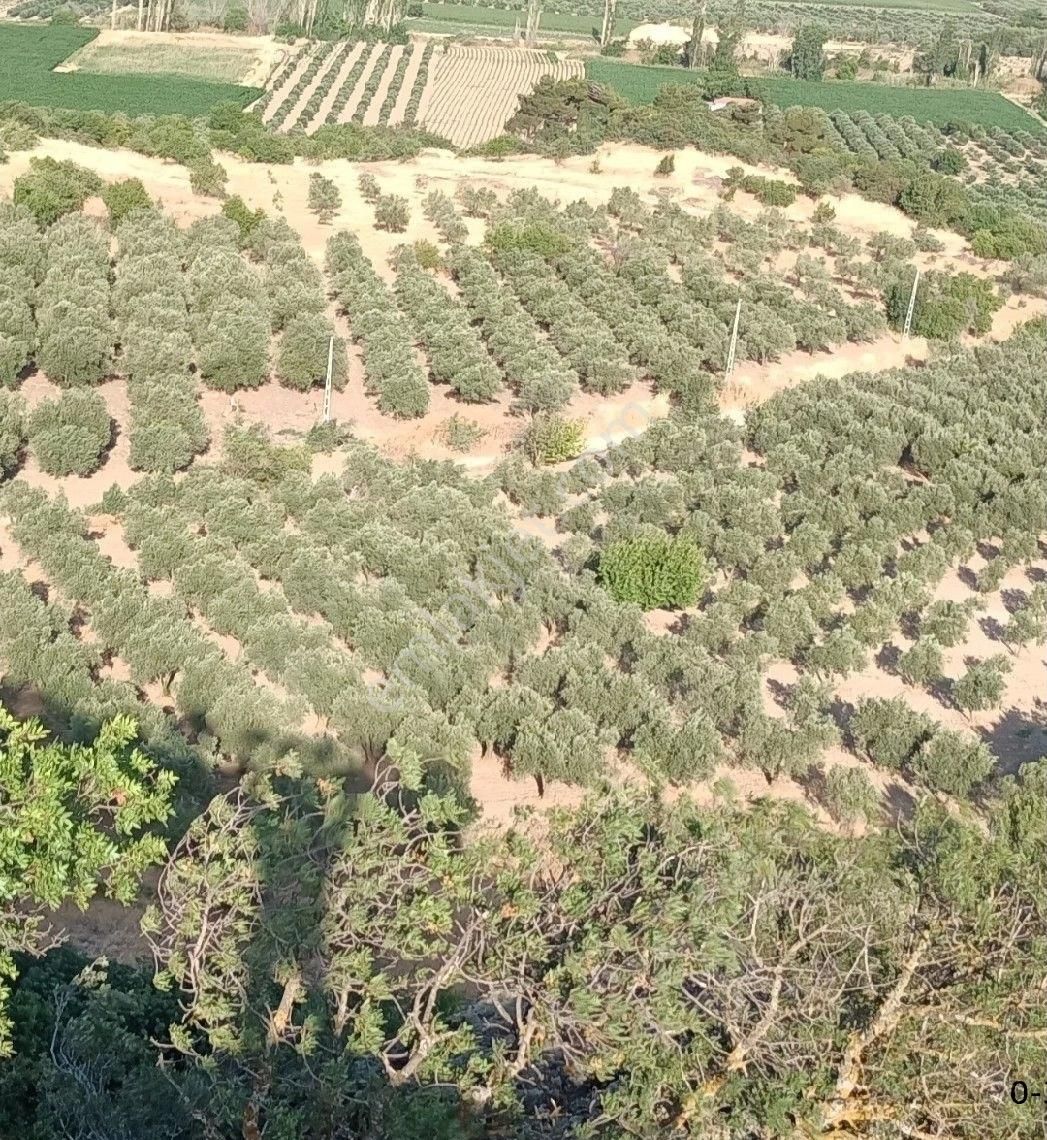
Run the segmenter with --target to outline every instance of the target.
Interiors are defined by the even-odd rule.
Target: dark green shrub
[[[228,198],[224,203],[221,211],[222,215],[236,223],[239,228],[242,242],[246,244],[255,228],[265,220],[266,216],[265,211],[260,208],[252,211],[239,195]]]

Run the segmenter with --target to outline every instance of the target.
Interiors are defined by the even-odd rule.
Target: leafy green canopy
[[[626,540],[611,544],[601,552],[599,567],[600,580],[617,601],[638,603],[643,609],[685,607],[695,601],[707,577],[704,560],[694,540],[661,536]]]
[[[10,1052],[11,1024],[6,1012],[14,969],[14,951],[35,951],[48,940],[43,917],[67,901],[82,909],[100,892],[125,904],[133,901],[142,872],[165,856],[165,842],[149,828],[168,819],[175,775],[163,771],[133,746],[137,729],[128,717],[119,717],[104,725],[93,743],[68,745],[53,741],[38,721],[20,722],[0,706],[0,979],[0,1052]]]
[[[1021,1133],[1026,1111],[999,1096],[997,1073],[1011,1065],[1034,1069],[1047,1061],[1035,983],[1044,973],[1042,844],[1047,837],[1042,763],[1008,784],[987,828],[925,804],[911,825],[859,839],[828,835],[796,806],[764,801],[745,810],[606,793],[554,816],[538,838],[525,828],[461,841],[462,806],[452,795],[422,794],[423,766],[409,749],[391,754],[404,782],[380,764],[370,793],[348,797],[334,783],[277,775],[213,800],[175,848],[143,927],[159,963],[160,996],[132,972],[115,970],[106,989],[59,957],[46,970],[58,987],[50,1004],[33,972],[15,998],[38,1098],[17,1101],[47,1136],[63,1116],[71,1057],[105,1072],[110,1124],[138,1120],[140,1137],[241,1137],[245,1118],[274,1135],[316,1140],[587,1136],[611,1129],[633,1137],[819,1136],[869,1120],[917,1132],[948,1125],[957,1136],[998,1140]],[[135,1090],[155,1090],[156,1042],[164,1042],[167,1118],[158,1121]],[[89,1025],[114,1027],[92,1047]],[[843,800],[862,799],[861,788],[845,787]],[[995,1096],[999,1109],[986,1119],[983,1105]],[[95,1106],[93,1085],[79,1103]]]

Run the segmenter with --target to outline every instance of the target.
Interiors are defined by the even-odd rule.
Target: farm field
[[[346,40],[342,41],[306,43],[290,51],[281,65],[273,73],[262,97],[251,106],[273,128],[283,130],[298,128],[311,133],[323,126],[354,122],[364,125],[412,125],[419,122],[429,98],[442,47],[419,40],[406,45]]]
[[[52,69],[90,42],[97,33],[93,30],[74,27],[28,26],[0,24],[0,101],[15,100],[35,105],[130,114],[181,114],[192,116],[204,114],[217,104],[225,102],[244,105],[257,95],[257,88],[176,76],[112,75],[81,73],[55,73]]]
[[[63,69],[105,75],[175,75],[212,82],[248,86],[261,86],[289,49],[277,43],[270,37],[252,37],[200,32],[182,34],[117,31],[103,29],[90,41],[63,62]]]
[[[520,95],[531,91],[540,78],[568,79],[584,74],[581,62],[562,58],[551,60],[546,52],[519,48],[478,47],[451,45],[438,59],[427,108],[420,120],[429,130],[460,147],[475,146],[500,134],[504,123],[515,111]]]
[[[810,82],[785,78],[746,78],[751,89],[762,97],[782,107],[799,105],[820,107],[824,110],[905,116],[942,126],[955,121],[968,122],[1015,131],[1036,132],[1041,127],[1035,118],[1002,96],[993,92],[970,90],[942,90],[844,82]],[[586,74],[591,80],[611,86],[625,99],[639,105],[651,103],[665,84],[694,82],[693,74],[679,68],[649,67],[602,59],[590,59],[585,62]]]
[[[582,62],[550,57],[545,51],[487,46],[444,45],[437,41],[416,40],[407,46],[346,41],[307,44],[292,52],[272,76],[265,94],[252,106],[271,127],[281,130],[300,128],[311,134],[325,125],[352,122],[368,125],[416,124],[460,147],[471,147],[498,135],[516,108],[519,96],[530,91],[542,75],[565,78],[583,74]]]
[[[0,1137],[64,1140],[1032,1140],[1047,1053],[1047,131],[981,93],[843,85],[848,106],[729,100],[712,110],[697,84],[656,97],[663,70],[490,43],[478,23],[472,39],[303,41],[286,22],[273,37],[103,35],[58,23],[0,28],[0,45],[24,79],[107,85],[113,102],[199,90],[180,116],[137,119],[0,104]],[[265,9],[192,4],[138,17],[265,26]],[[809,4],[774,11],[915,22],[980,16]],[[969,62],[959,41],[920,62],[944,75]],[[341,27],[347,9],[324,2],[285,15]],[[81,45],[66,61],[139,70],[49,73],[46,60]],[[256,113],[206,103],[232,88]],[[955,108],[948,122],[924,113],[943,94]],[[628,90],[623,107],[587,74]],[[629,20],[652,0],[622,0]]]

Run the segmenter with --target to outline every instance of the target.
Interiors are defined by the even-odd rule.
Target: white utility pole
[[[322,423],[330,423],[333,367],[334,337],[332,336],[329,341],[328,359],[323,404]]]
[[[742,301],[740,297],[737,303],[725,372],[725,380],[729,380],[734,371],[741,310]]]
[[[903,339],[909,339],[914,313],[918,287],[920,279],[920,271],[917,266],[915,273],[912,289],[904,324],[903,335]]]

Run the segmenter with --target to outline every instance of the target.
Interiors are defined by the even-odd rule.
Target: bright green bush
[[[688,538],[662,536],[627,539],[612,543],[602,551],[599,562],[599,578],[601,583],[617,601],[638,603],[645,610],[656,608],[678,608],[694,604],[709,574],[704,557],[696,544]]]
[[[109,212],[111,226],[115,228],[128,214],[138,209],[147,209],[152,206],[152,202],[140,179],[131,178],[106,185],[101,192],[101,196]]]
[[[261,224],[266,218],[265,211],[260,208],[252,211],[238,194],[226,199],[221,210],[222,215],[236,223],[239,228],[242,242],[246,243],[257,226]]]
[[[43,401],[27,418],[27,434],[30,448],[43,470],[52,476],[87,475],[96,470],[112,439],[112,423],[104,400],[96,392],[74,390],[63,394],[56,399]]]
[[[524,447],[535,464],[554,464],[578,457],[584,448],[585,437],[584,424],[581,420],[570,420],[554,414],[541,414],[534,417],[524,436]]]
[[[103,184],[98,175],[68,160],[60,161],[47,157],[30,159],[30,171],[15,179],[13,197],[15,204],[25,206],[42,226],[51,225],[64,214],[80,209],[87,198],[101,190]]]

